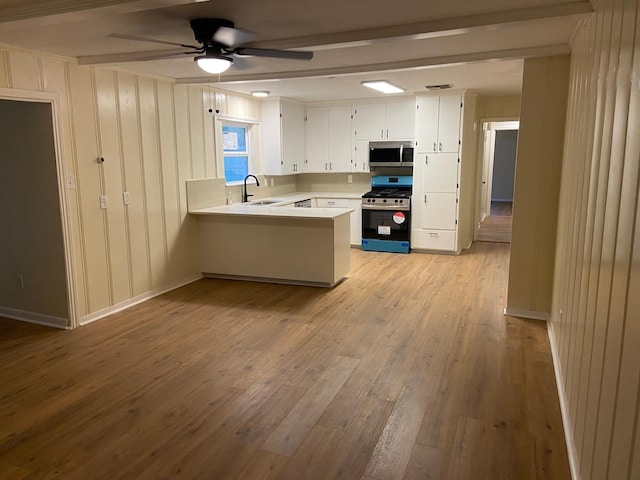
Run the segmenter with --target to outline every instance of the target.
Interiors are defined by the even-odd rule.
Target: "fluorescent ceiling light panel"
[[[398,86],[392,84],[385,80],[378,80],[376,81],[362,81],[361,85],[389,94],[392,93],[401,93],[406,91]]]
[[[269,96],[270,92],[268,91],[252,91],[251,94],[252,96],[259,97],[265,97]]]

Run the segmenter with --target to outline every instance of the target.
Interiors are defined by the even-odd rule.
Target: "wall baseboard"
[[[16,320],[62,329],[67,329],[69,328],[67,319],[59,317],[32,312],[14,309],[6,307],[0,307],[0,317],[4,317]]]
[[[171,285],[159,288],[145,293],[129,299],[96,312],[92,313],[80,318],[80,326],[88,324],[105,317],[121,311],[155,297],[203,278],[203,274],[199,274]]]
[[[553,329],[552,323],[548,321],[547,328],[551,351],[557,389],[560,403],[563,426],[572,480],[581,480],[579,469],[578,457],[573,435],[573,427],[571,423],[567,398],[563,387],[564,381],[559,361],[559,355],[556,346],[556,341]]]
[[[504,315],[525,318],[529,319],[545,321],[549,321],[550,317],[550,313],[529,310],[508,308],[508,307],[504,309]]]

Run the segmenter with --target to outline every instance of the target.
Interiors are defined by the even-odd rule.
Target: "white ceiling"
[[[361,80],[386,79],[403,87],[410,93],[425,91],[425,85],[446,83],[487,94],[517,94],[521,86],[523,58],[569,52],[569,41],[581,19],[592,11],[589,1],[535,0],[396,0],[325,0],[321,2],[297,0],[95,0],[91,2],[84,0],[5,0],[0,5],[0,43],[77,58],[83,64],[107,64],[135,71],[174,78],[179,83],[209,83],[224,89],[244,93],[254,90],[269,90],[271,94],[308,102],[353,98],[376,97],[376,93],[361,86]],[[115,55],[166,50],[181,52],[181,48],[168,45],[111,38],[110,33],[144,36],[166,41],[188,44],[196,44],[189,26],[190,18],[225,18],[257,35],[250,45],[256,47],[313,50],[314,59],[306,61],[251,57],[238,58],[231,69],[219,76],[206,75],[194,63],[191,56],[140,62],[114,63]]]

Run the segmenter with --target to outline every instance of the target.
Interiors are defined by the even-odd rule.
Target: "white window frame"
[[[216,170],[218,178],[225,178],[226,186],[233,186],[242,185],[244,181],[238,181],[226,182],[224,167],[224,146],[222,127],[224,125],[228,126],[245,127],[247,136],[246,141],[247,145],[248,167],[249,174],[258,175],[258,167],[259,165],[256,144],[258,136],[257,133],[259,126],[259,122],[254,119],[251,119],[220,115],[215,117],[214,131],[216,147]],[[254,178],[249,178],[246,183],[255,183]]]

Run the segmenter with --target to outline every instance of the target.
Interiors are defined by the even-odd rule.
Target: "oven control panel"
[[[362,198],[362,207],[368,209],[383,209],[410,210],[410,198]]]

